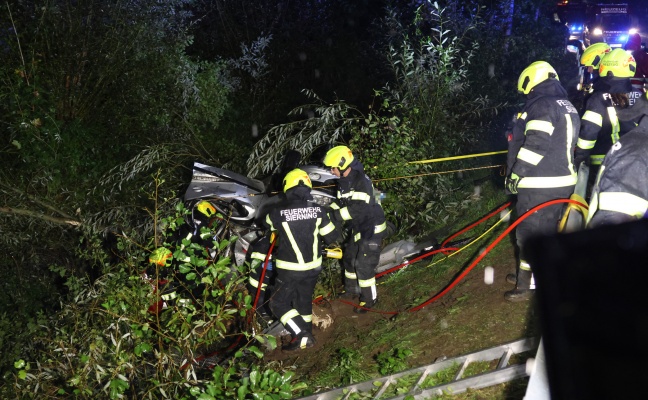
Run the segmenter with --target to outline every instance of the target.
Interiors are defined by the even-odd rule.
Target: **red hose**
[[[555,199],[536,206],[526,212],[518,218],[501,234],[457,277],[444,289],[440,292],[425,302],[405,311],[412,312],[417,311],[437,300],[446,294],[474,268],[494,247],[520,223],[530,215],[543,208],[551,205],[563,203],[573,203],[586,208],[588,206],[574,200],[568,199]]]
[[[383,311],[372,309],[367,309],[368,311],[391,315],[398,314],[402,312],[414,312],[423,308],[444,296],[460,282],[496,245],[518,225],[529,216],[542,208],[556,204],[565,203],[572,203],[588,209],[587,205],[571,199],[555,199],[536,206],[526,212],[518,218],[501,234],[460,274],[441,291],[423,303],[409,309],[402,311]],[[475,223],[454,234],[443,242],[444,245],[451,239],[479,224],[510,205],[510,201],[492,212]],[[452,248],[441,248],[429,253],[436,253],[451,249]],[[339,300],[344,303],[358,307],[358,305],[351,302]],[[402,264],[389,270],[390,271],[400,268],[404,265]],[[423,258],[428,255],[424,255],[416,258],[418,259]],[[387,271],[379,275],[384,275]]]

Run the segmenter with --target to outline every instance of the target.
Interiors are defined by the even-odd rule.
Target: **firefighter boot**
[[[360,302],[358,307],[354,307],[354,312],[359,314],[363,314],[367,313],[370,308],[374,307],[377,303],[377,299],[376,299],[366,302]]]
[[[302,332],[291,340],[290,342],[282,347],[282,350],[287,351],[291,351],[313,347],[315,343],[315,339],[310,332]]]
[[[535,284],[532,284],[533,278],[533,273],[523,269],[518,270],[517,282],[514,289],[504,293],[504,299],[515,302],[529,300],[535,289]]]
[[[507,301],[516,302],[524,301],[530,299],[535,289],[531,289],[532,273],[531,271],[520,269],[518,272],[516,288],[510,291],[505,292],[504,297]]]

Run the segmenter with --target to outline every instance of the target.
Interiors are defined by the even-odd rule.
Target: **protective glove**
[[[517,174],[513,173],[511,173],[506,179],[505,185],[506,189],[509,194],[517,194],[518,192],[518,187],[519,181],[522,179]]]
[[[590,163],[589,151],[578,148],[576,148],[574,155],[574,166],[577,172],[582,162],[585,162],[588,166]]]

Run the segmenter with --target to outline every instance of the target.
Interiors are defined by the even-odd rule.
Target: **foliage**
[[[339,140],[351,133],[358,121],[363,118],[359,110],[343,101],[327,104],[312,91],[306,90],[302,91],[310,98],[315,102],[294,108],[289,114],[290,117],[301,118],[292,122],[275,126],[269,130],[267,134],[256,143],[247,163],[249,176],[257,176],[263,173],[272,172],[280,163],[286,150],[293,149],[307,156],[311,154],[316,148],[322,144]]]
[[[174,261],[170,266],[145,265],[149,251],[155,243],[152,237],[145,243],[138,243],[126,236],[119,237],[113,251],[118,260],[99,246],[84,250],[85,260],[102,269],[102,275],[92,282],[87,277],[71,274],[63,266],[51,266],[64,280],[69,292],[61,301],[63,307],[56,313],[42,313],[12,338],[20,352],[2,353],[13,357],[13,384],[2,388],[7,397],[51,396],[88,398],[155,397],[186,398],[245,398],[249,395],[288,399],[294,391],[302,390],[306,385],[292,382],[292,373],[284,373],[257,366],[256,360],[263,356],[253,341],[269,342],[269,346],[274,346],[274,338],[253,335],[249,324],[250,296],[243,291],[245,274],[232,266],[229,258],[220,256],[234,238],[213,239],[211,251],[185,239],[177,241],[177,233],[185,223],[186,209],[178,203],[173,214],[158,221],[167,228],[160,243],[173,250]],[[219,351],[226,356],[209,374],[198,366],[197,357]],[[212,228],[202,227],[201,236],[214,236]],[[160,308],[163,298],[167,298],[167,308]],[[150,210],[151,216],[161,216],[156,210]],[[0,326],[6,326],[7,319],[2,317]]]
[[[381,375],[388,375],[403,371],[407,368],[406,358],[414,354],[411,350],[404,348],[400,345],[388,351],[380,353],[376,356],[379,371]]]

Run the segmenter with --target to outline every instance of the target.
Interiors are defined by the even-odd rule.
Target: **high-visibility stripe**
[[[168,301],[176,298],[177,297],[177,293],[175,291],[173,292],[161,295],[161,297],[163,300]]]
[[[531,271],[531,267],[529,263],[526,260],[520,259],[520,269],[523,270],[527,271]]]
[[[617,114],[616,113],[616,109],[613,107],[608,107],[607,109],[611,124],[612,130],[611,136],[613,144],[617,142],[619,140],[620,134],[620,125]]]
[[[266,255],[266,254],[260,252],[256,252],[256,251],[251,253],[251,258],[253,259],[265,261]],[[270,257],[271,259],[271,256]]]
[[[272,229],[270,230],[275,230],[274,227],[274,226],[270,217],[270,215],[269,213],[266,217],[266,222],[269,226]]]
[[[567,160],[567,164],[570,174],[576,175],[576,171],[574,170],[574,166],[572,162],[570,162],[572,155],[573,150],[572,144],[573,146],[573,139],[575,134],[571,118],[569,114],[564,114],[566,122],[566,129],[567,139],[565,151],[565,160]]]
[[[340,215],[345,221],[349,220],[353,219],[352,218],[349,212],[348,207],[343,207],[345,208],[340,209]]]
[[[259,287],[259,281],[251,277],[250,277],[248,282],[252,287],[257,288]],[[264,291],[267,286],[268,285],[264,283],[263,285],[262,283],[262,289],[260,290]]]
[[[300,334],[301,330],[298,325],[293,320],[293,318],[300,316],[299,315],[298,311],[294,309],[291,309],[282,316],[280,317],[280,321],[281,321],[283,325],[288,325],[293,330],[295,334]]]
[[[371,196],[367,193],[354,191],[351,197],[352,200],[363,201],[368,204],[369,204],[371,200]]]
[[[576,184],[577,180],[576,174],[571,175],[555,177],[525,177],[521,178],[517,188],[553,188],[571,186]]]
[[[585,150],[589,150],[593,148],[595,146],[596,142],[596,140],[587,140],[580,138],[579,137],[577,144],[578,147]]]
[[[345,278],[352,279],[354,280],[357,279],[357,274],[353,272],[350,272],[345,270]]]
[[[310,323],[308,322],[312,322],[312,314],[310,315],[302,315],[302,319],[303,318],[305,322]]]
[[[604,210],[618,212],[638,218],[642,218],[648,210],[648,201],[638,196],[629,193],[621,192],[603,192],[598,194],[598,206],[599,210]]]
[[[276,260],[276,267],[278,268],[297,271],[304,271],[314,269],[322,265],[322,258],[320,257],[308,263],[297,263],[280,260]]]
[[[548,121],[538,120],[532,120],[526,123],[525,133],[530,130],[536,130],[544,132],[550,135],[552,135],[553,132],[555,128],[554,127],[552,123]]]
[[[335,210],[339,210],[340,208],[340,207],[336,202],[332,202],[330,205],[331,209]]]
[[[354,242],[356,242],[360,240],[362,236],[361,237],[361,233],[358,233],[354,235]]]
[[[331,222],[329,222],[326,226],[319,229],[319,234],[322,236],[324,236],[330,233],[335,230],[335,225]]]
[[[582,118],[583,121],[588,121],[600,127],[602,126],[603,121],[603,117],[601,114],[588,110],[584,113],[584,114]]]
[[[318,253],[320,245],[320,241],[318,238],[318,234],[319,226],[321,222],[321,218],[317,218],[312,237],[314,238],[313,242],[312,253],[314,258]]]
[[[601,165],[604,159],[605,155],[599,154],[595,155],[590,155],[590,161],[591,165]]]
[[[291,246],[299,264],[305,264],[305,261],[297,243],[287,222],[282,222],[282,225],[291,245]]]
[[[372,279],[363,280],[359,279],[358,282],[358,283],[361,288],[375,286],[376,282],[375,278],[370,278]]]
[[[517,116],[518,119],[526,120],[527,114],[526,112],[522,113],[518,113]]]
[[[380,233],[386,230],[387,226],[386,222],[382,222],[384,223],[375,226],[374,229],[374,233]]]
[[[535,166],[542,160],[544,156],[522,147],[519,151],[517,155],[518,160],[519,159]]]

